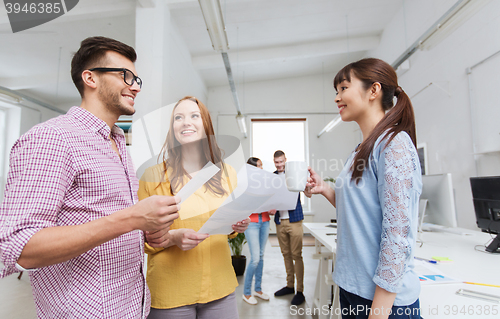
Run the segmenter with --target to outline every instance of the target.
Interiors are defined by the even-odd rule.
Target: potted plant
[[[243,246],[246,242],[245,233],[238,233],[235,237],[227,239],[229,244],[232,252],[232,261],[233,267],[237,276],[243,275],[246,267],[246,256],[241,255]]]
[[[336,183],[336,179],[329,177],[327,177],[323,179],[324,181],[329,182],[334,184]]]

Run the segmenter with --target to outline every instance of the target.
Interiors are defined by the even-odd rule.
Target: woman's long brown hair
[[[334,79],[334,88],[337,89],[337,86],[344,80],[351,82],[351,76],[361,80],[366,91],[376,82],[380,83],[382,92],[382,108],[386,113],[382,120],[378,123],[368,137],[360,145],[354,159],[351,167],[352,175],[352,180],[358,183],[361,178],[375,143],[379,136],[385,132],[384,138],[390,137],[386,144],[387,146],[398,133],[404,131],[408,133],[415,147],[416,147],[416,131],[414,111],[410,100],[406,93],[399,87],[396,72],[389,64],[379,59],[371,58],[367,58],[347,65],[341,70],[337,74]],[[393,107],[393,99],[396,95],[397,103]]]
[[[222,173],[225,169],[221,150],[217,144],[210,114],[206,106],[199,100],[195,97],[187,96],[177,102],[173,109],[170,121],[170,127],[164,144],[160,153],[163,163],[165,176],[169,167],[173,169],[171,176],[168,177],[170,181],[170,189],[172,194],[178,191],[184,176],[188,175],[182,164],[182,147],[175,137],[173,127],[175,110],[178,105],[185,100],[189,100],[196,103],[199,107],[204,129],[207,137],[201,140],[204,165],[210,161],[221,169],[219,172],[204,185],[213,193],[221,196],[227,193],[223,187],[221,181],[222,177]]]

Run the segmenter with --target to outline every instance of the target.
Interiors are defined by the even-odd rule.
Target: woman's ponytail
[[[407,94],[398,86],[395,91],[394,95],[397,99],[396,104],[386,114],[382,121],[377,125],[372,134],[377,134],[377,138],[382,133],[387,130],[386,136],[391,135],[386,144],[389,144],[398,133],[404,131],[408,133],[415,147],[416,147],[416,129],[414,111],[410,100]],[[375,132],[378,126],[380,132]]]

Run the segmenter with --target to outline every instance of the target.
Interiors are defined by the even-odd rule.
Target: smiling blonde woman
[[[180,100],[174,108],[170,123],[170,128],[162,152],[163,162],[147,169],[140,181],[139,192],[140,199],[155,195],[174,195],[210,161],[221,169],[217,174],[183,203],[179,213],[188,212],[196,217],[175,220],[168,233],[169,242],[162,247],[155,248],[146,244],[145,250],[148,255],[147,283],[151,291],[152,306],[149,318],[203,318],[224,318],[231,319],[239,317],[234,292],[238,284],[232,265],[227,235],[213,235],[196,233],[234,189],[237,183],[235,170],[230,166],[223,163],[221,151],[214,137],[214,132],[209,112],[204,104],[196,98],[188,96]],[[234,225],[232,230],[242,234],[248,226],[249,218]],[[162,234],[146,234],[147,239],[162,236]]]

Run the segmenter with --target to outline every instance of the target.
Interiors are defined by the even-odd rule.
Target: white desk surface
[[[332,224],[330,223],[303,223],[303,226],[308,229],[315,238],[325,246],[328,251],[333,252],[336,250],[336,245],[335,241],[336,239],[336,235],[325,235],[330,234],[337,233],[337,228],[325,227]]]
[[[500,285],[500,254],[489,254],[474,250],[475,245],[483,245],[491,239],[490,234],[466,230],[473,235],[463,235],[435,232],[424,232],[420,237],[423,242],[422,248],[417,244],[415,256],[430,259],[434,256],[449,257],[454,262],[433,264],[437,268],[448,276],[455,277],[463,281]],[[451,284],[422,285],[420,294],[421,314],[425,319],[460,318],[479,318],[484,319],[493,318],[500,319],[500,304],[461,296],[455,294],[458,289],[465,289],[500,296],[500,288],[458,283]],[[304,223],[304,225],[318,241],[322,243],[329,251],[335,252],[336,248],[335,240],[337,236],[325,234],[336,232],[336,228],[324,227],[330,223]],[[489,314],[484,313],[489,309]],[[496,314],[491,310],[496,309]]]

